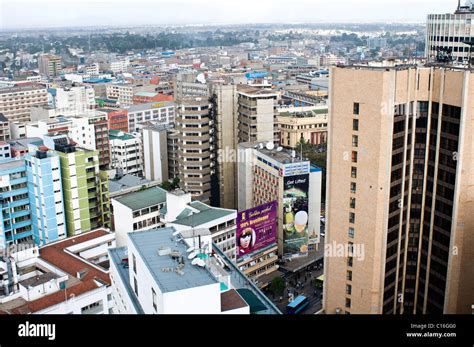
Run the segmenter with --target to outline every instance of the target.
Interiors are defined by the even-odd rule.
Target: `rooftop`
[[[113,180],[109,179],[108,181],[109,187],[109,193],[118,192],[125,189],[130,188],[141,186],[149,183],[152,181],[140,177],[128,174],[126,174],[121,178],[117,180]]]
[[[44,89],[45,93],[46,91],[46,87],[40,84],[36,84],[32,83],[33,84],[25,84],[12,87],[1,88],[0,90],[0,94],[11,93],[18,92],[35,90],[40,89]]]
[[[223,312],[240,308],[247,307],[248,305],[247,303],[240,295],[235,289],[232,289],[221,293],[221,311]]]
[[[153,187],[136,192],[133,192],[117,198],[115,200],[133,210],[134,211],[142,209],[151,206],[167,202],[166,201],[166,190],[158,187]]]
[[[175,224],[184,225],[192,227],[196,227],[212,221],[216,219],[230,215],[236,212],[235,210],[224,209],[222,208],[211,207],[199,201],[195,201],[188,204],[193,208],[198,210],[199,212],[193,212],[191,209],[185,208],[173,223]]]
[[[135,247],[158,285],[163,293],[176,291],[208,285],[219,283],[210,273],[207,269],[202,267],[191,264],[191,260],[188,259],[186,251],[187,247],[184,242],[175,242],[172,234],[176,231],[174,228],[166,227],[144,231],[129,233],[128,236]],[[160,256],[157,251],[166,247],[177,251],[182,255],[182,259],[184,263],[182,270],[184,274],[181,275],[174,271],[178,264],[177,260],[173,259],[169,254]]]
[[[110,130],[109,131],[109,139],[112,140],[116,139],[123,140],[129,140],[137,138],[133,135],[129,133],[118,130],[112,130],[114,129]]]
[[[174,103],[170,101],[162,101],[158,102],[146,103],[140,104],[130,105],[127,109],[129,113],[132,112],[138,112],[142,111],[156,108],[169,107],[174,106]]]

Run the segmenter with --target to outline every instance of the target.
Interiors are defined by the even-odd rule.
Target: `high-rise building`
[[[28,193],[30,202],[32,226],[34,242],[38,245],[42,246],[48,243],[60,240],[66,238],[66,230],[62,186],[60,164],[59,156],[53,151],[45,151],[39,150],[34,153],[25,154],[27,177]]]
[[[216,143],[217,155],[218,158],[216,167],[216,190],[212,192],[213,205],[228,208],[236,208],[237,204],[237,191],[236,162],[235,157],[237,145],[237,127],[238,123],[237,118],[237,110],[238,100],[237,87],[234,85],[228,85],[216,84],[212,86],[212,96],[211,100],[215,114]]]
[[[213,120],[211,118],[211,113],[212,103],[207,98],[186,98],[177,100],[176,130],[178,131],[178,155],[180,184],[184,190],[191,193],[194,199],[209,203],[211,196],[211,175],[213,174],[216,158],[211,156],[211,151],[215,149],[215,136]]]
[[[60,158],[60,162],[67,232],[68,236],[72,236],[101,227],[110,227],[111,222],[110,217],[110,204],[108,194],[108,181],[107,174],[99,170],[99,152],[85,149],[77,148],[73,145],[67,143],[67,137],[56,139],[55,149]]]
[[[61,57],[56,55],[48,54],[41,54],[38,59],[38,64],[39,70],[41,75],[51,79],[59,76],[62,70]]]
[[[470,313],[474,298],[472,269],[474,242],[474,186],[472,173],[473,157],[474,102],[470,95],[474,89],[474,77],[471,71],[457,68],[424,66],[374,67],[349,66],[332,68],[331,77],[327,181],[326,245],[334,252],[325,259],[324,309],[326,313],[344,312],[351,313]],[[341,246],[346,252],[337,252]]]
[[[238,143],[258,141],[274,141],[277,128],[275,120],[276,116],[276,101],[278,94],[270,90],[246,86],[239,86],[238,91]]]
[[[29,243],[33,243],[33,235],[30,206],[28,194],[26,165],[24,159],[11,159],[0,162],[0,204],[2,212],[0,215],[0,247],[4,248],[8,245],[12,244]]]
[[[445,55],[449,50],[450,56],[448,59],[460,63],[469,61],[471,46],[465,43],[474,41],[474,3],[468,4],[464,6],[460,6],[460,1],[456,10],[453,14],[429,14],[427,20],[426,39],[425,54],[429,61],[435,61],[446,57]],[[440,51],[444,54],[440,55]]]
[[[37,84],[33,84],[31,85],[17,86],[6,88],[0,88],[0,111],[10,122],[15,121],[26,122],[30,121],[30,114],[31,108],[35,106],[46,105],[48,104],[47,90],[44,86]]]

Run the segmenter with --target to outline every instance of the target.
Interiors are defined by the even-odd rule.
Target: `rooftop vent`
[[[167,247],[160,247],[162,248],[158,249],[158,254],[159,256],[163,256],[171,254],[171,248]]]

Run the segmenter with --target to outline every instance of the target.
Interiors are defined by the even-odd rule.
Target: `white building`
[[[115,236],[107,230],[99,229],[47,245],[39,249],[37,247],[20,249],[13,253],[10,257],[0,256],[0,312],[10,314],[110,314],[114,312],[114,303],[112,299],[112,290],[110,278],[108,272],[108,247],[115,247]]]
[[[143,176],[143,159],[142,142],[140,138],[129,133],[117,130],[109,130],[110,158],[111,158],[110,167],[117,170],[117,174],[122,175],[129,174],[139,176]]]
[[[126,245],[126,234],[133,231],[141,230],[164,226],[164,224],[161,220],[161,215],[160,210],[166,205],[166,191],[158,187],[153,187],[144,190],[127,194],[116,198],[112,198],[111,201],[113,212],[114,225],[117,241],[119,247]]]
[[[165,125],[174,125],[175,121],[175,106],[174,102],[167,101],[165,102],[146,103],[142,104],[132,105],[127,108],[128,114],[129,127],[128,128],[130,132],[138,132],[140,129],[140,124],[151,121],[159,123]]]
[[[198,232],[198,238],[189,233],[176,234],[175,228],[163,228],[138,232],[127,234],[127,247],[110,250],[111,267],[112,291],[118,313],[173,314],[249,314],[251,308],[240,293],[247,293],[246,285],[252,288],[256,296],[262,294],[248,282],[244,276],[240,277],[241,283],[236,280],[224,269],[227,259],[211,253],[212,247],[211,238],[209,232],[203,231]],[[279,313],[272,304],[262,298],[271,313]],[[196,250],[191,253],[187,251],[191,246]]]
[[[168,155],[167,132],[170,126],[164,125],[155,125],[151,126],[143,127],[142,131],[144,176],[149,180],[163,182],[169,179],[168,164]]]
[[[88,114],[93,114],[95,106],[95,92],[92,86],[77,86],[69,88],[52,88],[47,91],[52,97],[53,103],[52,105],[55,109],[56,115],[73,116]]]
[[[235,260],[235,240],[237,210],[212,207],[199,201],[191,201],[191,194],[178,190],[168,192],[160,187],[153,187],[144,190],[127,194],[111,199],[113,209],[114,223],[118,246],[125,246],[127,233],[134,231],[166,226],[172,226],[181,231],[191,228],[208,229],[212,232],[212,240],[230,259]]]

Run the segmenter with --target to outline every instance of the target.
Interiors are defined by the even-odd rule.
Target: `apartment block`
[[[66,238],[66,233],[65,214],[64,209],[60,162],[59,156],[53,151],[36,150],[38,151],[31,153],[25,155],[28,192],[30,203],[33,236],[35,244],[41,246]]]
[[[38,67],[41,75],[47,77],[45,78],[52,79],[60,75],[62,71],[62,64],[61,57],[51,54],[41,54],[38,59]]]
[[[37,84],[31,84],[0,89],[0,112],[11,122],[15,121],[26,122],[30,121],[30,111],[33,106],[48,105],[48,100],[46,88],[44,86]]]
[[[0,215],[0,246],[4,248],[12,244],[33,243],[33,233],[27,183],[27,175],[25,161],[21,159],[10,159],[0,162],[0,204],[2,212]]]
[[[122,131],[114,130],[109,130],[110,152],[110,169],[116,169],[119,176],[127,174],[134,175],[141,177],[143,176],[143,158],[142,141],[140,137]]]
[[[55,149],[59,156],[60,162],[66,221],[67,235],[71,236],[102,227],[110,227],[111,223],[110,214],[110,204],[108,194],[108,181],[107,174],[99,170],[99,152],[75,147],[67,142],[65,138],[57,140]]]

